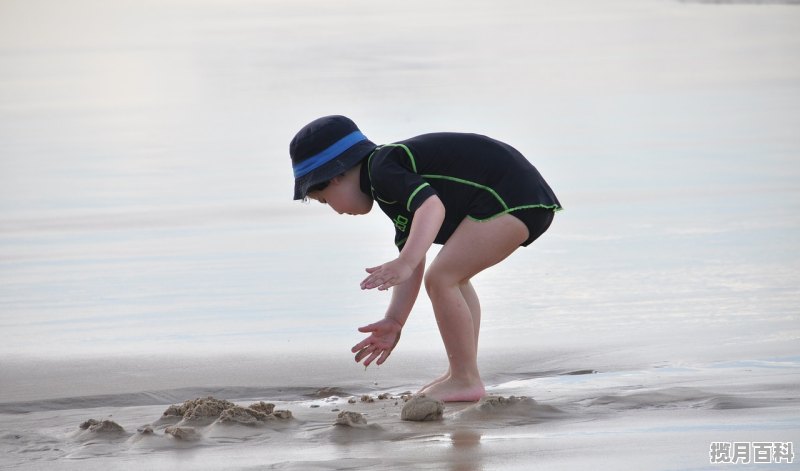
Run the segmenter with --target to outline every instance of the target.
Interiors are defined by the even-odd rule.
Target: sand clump
[[[125,432],[124,428],[117,423],[111,420],[105,420],[99,421],[95,419],[90,419],[78,425],[80,429],[94,434],[103,435],[117,435],[124,434]]]
[[[444,402],[426,396],[422,394],[409,399],[405,404],[401,412],[401,419],[408,421],[433,421],[442,419],[444,410]]]
[[[274,409],[275,405],[271,403],[266,403],[262,401],[252,404],[247,408],[257,411],[262,412],[265,414],[273,414]]]
[[[360,413],[347,411],[343,411],[338,414],[335,425],[339,425],[353,427],[363,427],[367,425],[367,421],[365,417]]]
[[[275,405],[261,401],[246,407],[239,406],[229,401],[218,399],[210,396],[206,398],[198,398],[186,401],[180,405],[171,405],[163,413],[159,422],[177,422],[180,426],[189,424],[196,425],[209,424],[215,422],[223,424],[249,425],[249,426],[262,424],[275,420],[287,420],[293,417],[291,411],[285,410],[275,410]]]
[[[236,406],[231,402],[214,398],[210,396],[206,398],[198,398],[186,401],[180,405],[172,405],[167,408],[162,415],[161,419],[166,421],[173,420],[181,421],[183,423],[192,423],[205,422],[209,423],[217,420],[223,411]]]
[[[224,410],[219,414],[218,422],[224,424],[255,425],[265,422],[269,419],[270,415],[260,411],[239,406],[235,406]]]
[[[564,412],[552,406],[541,404],[528,396],[511,396],[507,397],[499,396],[486,396],[477,403],[461,411],[457,415],[458,419],[487,421],[498,420],[513,424],[526,424],[537,423],[545,420],[558,418]]]
[[[525,406],[534,406],[537,404],[535,400],[526,396],[519,396],[521,397],[511,396],[507,398],[502,396],[486,396],[477,404],[476,408],[482,411],[491,411],[497,409],[505,409],[510,407]]]
[[[200,435],[194,427],[182,426],[170,426],[165,428],[165,434],[170,435],[175,438],[181,440],[188,441],[192,441],[200,439]]]

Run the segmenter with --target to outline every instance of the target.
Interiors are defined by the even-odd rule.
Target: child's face
[[[335,177],[325,189],[309,193],[307,197],[328,205],[339,214],[361,215],[367,214],[371,209],[374,200],[360,190],[358,172],[349,172],[344,175]]]

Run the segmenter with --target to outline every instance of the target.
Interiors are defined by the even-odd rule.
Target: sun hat
[[[334,115],[318,118],[305,126],[293,137],[289,148],[295,180],[294,200],[306,198],[309,187],[332,179],[353,167],[375,149],[377,146],[363,135],[354,122],[345,116]]]

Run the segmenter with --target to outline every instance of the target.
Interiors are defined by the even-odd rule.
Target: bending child
[[[361,289],[394,289],[384,319],[357,329],[370,335],[352,348],[356,362],[383,364],[396,345],[423,283],[430,298],[449,362],[449,371],[422,388],[419,392],[444,401],[477,401],[486,394],[478,369],[477,353],[481,316],[479,299],[470,281],[473,276],[505,259],[520,246],[527,246],[547,230],[561,205],[551,189],[533,165],[511,146],[482,135],[457,133],[430,133],[380,147],[368,140],[351,120],[343,116],[327,116],[313,121],[301,129],[290,143],[290,150],[295,180],[294,200],[312,198],[340,213],[359,215],[369,213],[375,201],[395,226],[398,258],[365,270],[369,274],[361,283]],[[433,243],[444,245],[425,271],[426,253]]]

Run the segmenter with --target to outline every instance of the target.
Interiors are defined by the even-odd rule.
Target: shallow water
[[[543,238],[474,280],[485,312],[481,335],[482,369],[492,392],[527,394],[568,414],[546,433],[526,424],[512,432],[482,432],[483,467],[512,466],[511,456],[540,438],[551,445],[522,455],[567,469],[625,452],[641,469],[702,467],[708,464],[708,441],[759,440],[798,441],[797,413],[800,285],[800,136],[799,8],[790,5],[754,4],[717,5],[667,1],[557,2],[408,2],[393,6],[360,1],[339,5],[317,2],[60,2],[4,1],[0,9],[0,406],[3,432],[32,434],[26,452],[4,438],[5,465],[36,467],[37,460],[64,459],[63,437],[96,406],[141,423],[137,406],[155,409],[202,394],[269,399],[277,395],[302,404],[302,388],[342,386],[353,392],[414,389],[446,367],[428,301],[421,297],[392,360],[365,372],[350,359],[349,348],[361,338],[354,328],[382,316],[387,294],[360,291],[363,269],[393,257],[392,228],[381,213],[357,218],[338,216],[320,205],[292,202],[288,142],[298,127],[321,114],[347,113],[378,143],[436,130],[478,131],[511,143],[534,161],[566,207]],[[239,451],[157,452],[153,463],[223,462]],[[131,456],[115,448],[75,460],[75,466],[123,465]],[[361,445],[331,454],[356,467],[379,467],[374,461],[354,462]],[[292,453],[269,464],[291,469]],[[266,463],[249,454],[240,467]],[[587,453],[576,456],[567,450],[574,444]]]

